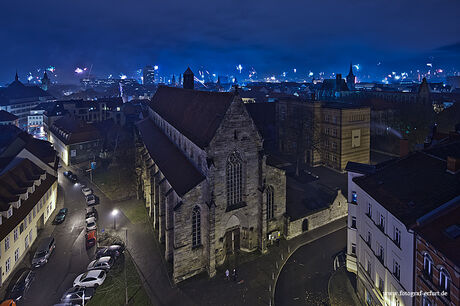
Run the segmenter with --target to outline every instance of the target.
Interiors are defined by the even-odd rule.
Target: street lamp
[[[114,230],[116,230],[116,217],[119,211],[117,210],[119,209],[113,209],[113,211],[111,213],[114,219]]]

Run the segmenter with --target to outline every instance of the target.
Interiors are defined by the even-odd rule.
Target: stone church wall
[[[339,189],[337,195],[331,206],[300,219],[288,222],[288,234],[287,239],[291,239],[305,232],[303,229],[303,223],[306,218],[309,226],[307,231],[309,231],[327,224],[331,222],[346,216],[348,212],[347,207],[347,200],[344,196]]]

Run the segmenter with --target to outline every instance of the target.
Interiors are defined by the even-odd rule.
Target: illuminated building
[[[143,68],[143,84],[146,85],[151,85],[155,84],[156,72],[155,68],[149,65]]]

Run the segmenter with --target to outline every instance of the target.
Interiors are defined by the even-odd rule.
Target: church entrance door
[[[231,254],[236,252],[234,251],[239,251],[240,247],[240,227],[230,230],[225,233],[225,246],[226,254]]]

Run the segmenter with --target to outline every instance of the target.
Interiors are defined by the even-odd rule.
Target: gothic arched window
[[[242,202],[242,163],[240,155],[236,152],[233,152],[229,157],[227,161],[226,170],[226,182],[227,202],[227,206],[230,206],[238,204]]]
[[[193,247],[201,245],[201,214],[200,209],[197,205],[193,210],[192,213],[192,245]]]
[[[274,189],[272,186],[268,186],[266,189],[266,193],[267,209],[267,220],[274,218]]]

